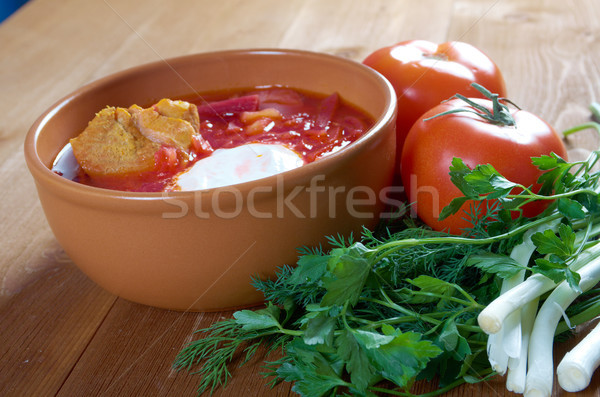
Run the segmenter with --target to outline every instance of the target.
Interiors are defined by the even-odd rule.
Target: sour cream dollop
[[[217,149],[209,156],[196,162],[193,166],[174,177],[174,190],[190,191],[207,189],[226,186],[250,181],[278,174],[304,165],[304,160],[297,153],[283,145],[252,143],[226,149]]]

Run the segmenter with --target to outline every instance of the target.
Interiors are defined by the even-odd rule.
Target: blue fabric
[[[0,22],[4,21],[7,18],[15,11],[28,1],[26,0],[0,0]]]

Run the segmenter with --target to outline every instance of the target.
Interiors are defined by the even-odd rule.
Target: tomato
[[[414,124],[407,136],[401,158],[401,176],[409,202],[416,203],[414,209],[419,218],[435,230],[448,232],[454,234],[460,234],[462,229],[471,227],[468,214],[472,206],[473,201],[467,201],[459,212],[441,221],[438,213],[454,199],[463,195],[450,179],[449,168],[454,157],[461,158],[468,167],[473,168],[480,164],[491,164],[494,168],[508,179],[526,186],[533,186],[534,191],[539,190],[540,186],[537,181],[542,172],[531,163],[531,158],[550,154],[552,151],[566,160],[566,149],[560,137],[550,125],[532,113],[511,107],[504,106],[514,120],[515,126],[494,124],[473,113],[467,112],[446,114],[427,120],[426,119],[457,108],[472,110],[476,109],[460,99],[452,99],[429,110]],[[539,214],[546,206],[536,203],[530,203],[523,207],[523,215],[529,217]],[[470,99],[491,111],[493,101],[485,99]]]
[[[499,69],[491,59],[478,49],[469,44],[461,42],[449,42],[438,44],[422,40],[412,40],[376,50],[362,62],[379,72],[390,81],[396,92],[398,99],[397,134],[397,154],[399,159],[406,135],[419,116],[441,102],[458,93],[470,97],[484,97],[472,87],[470,83],[478,83],[503,98],[506,94],[504,79]]]

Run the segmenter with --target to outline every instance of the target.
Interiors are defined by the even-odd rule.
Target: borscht
[[[57,157],[52,170],[64,177],[87,185],[118,190],[146,192],[205,189],[249,181],[272,175],[305,165],[337,151],[358,139],[373,126],[374,120],[368,115],[342,100],[337,93],[325,96],[284,87],[270,86],[261,88],[205,94],[174,100],[165,98],[146,108],[135,105],[126,108],[109,106],[100,110],[81,133],[70,141]]]

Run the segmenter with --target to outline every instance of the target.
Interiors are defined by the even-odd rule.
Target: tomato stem
[[[504,102],[508,103],[519,109],[521,109],[511,101],[505,98],[501,98],[498,94],[491,92],[484,87],[476,83],[472,83],[471,86],[478,90],[482,95],[489,99],[492,103],[492,109],[491,111],[487,108],[464,96],[458,93],[449,99],[457,98],[467,103],[471,108],[459,108],[447,111],[423,120],[426,121],[445,115],[464,112],[472,113],[495,125],[508,126],[515,126],[516,122],[512,116],[508,107]]]

